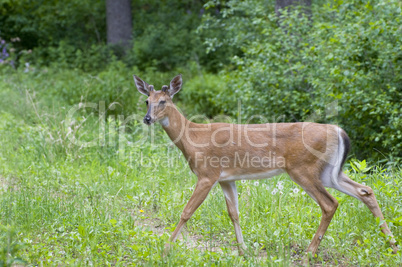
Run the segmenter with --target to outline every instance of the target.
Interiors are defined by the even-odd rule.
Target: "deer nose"
[[[148,114],[147,116],[145,116],[143,121],[144,121],[145,124],[150,124],[151,120],[151,118]]]

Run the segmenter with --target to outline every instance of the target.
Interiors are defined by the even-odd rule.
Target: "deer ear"
[[[153,90],[153,87],[151,87],[144,81],[137,76],[135,75],[133,75],[134,80],[138,91],[143,94],[149,96],[149,92]]]
[[[169,94],[172,99],[174,95],[179,92],[182,86],[182,78],[181,74],[179,74],[171,80],[170,85],[168,91]]]

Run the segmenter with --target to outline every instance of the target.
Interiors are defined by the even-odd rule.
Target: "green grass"
[[[0,82],[1,105],[0,116],[0,265],[21,264],[47,266],[162,265],[205,266],[262,265],[283,266],[298,265],[319,224],[321,213],[316,203],[285,175],[262,181],[238,182],[240,208],[240,221],[248,250],[246,257],[238,257],[233,227],[226,211],[226,205],[220,188],[216,186],[187,224],[183,234],[168,256],[162,257],[163,248],[180,217],[182,211],[192,193],[196,180],[177,148],[170,145],[166,135],[159,126],[154,126],[155,135],[161,145],[154,147],[139,122],[130,122],[124,135],[117,135],[123,126],[111,117],[105,123],[105,145],[89,147],[73,145],[68,138],[73,134],[87,141],[99,139],[99,117],[90,110],[77,112],[74,117],[77,122],[71,126],[64,123],[70,104],[61,98],[55,103],[51,94],[44,92],[45,85],[61,82],[48,76],[46,82],[36,75],[19,73],[4,76]],[[314,263],[323,265],[394,266],[402,264],[401,252],[393,256],[385,238],[379,230],[379,224],[363,204],[349,196],[330,190],[339,201],[340,205],[320,246]],[[387,221],[397,240],[401,239],[402,209],[402,171],[383,169],[374,166],[370,171],[361,163],[347,166],[348,175],[358,182],[363,182],[373,188]],[[278,188],[281,182],[283,186],[282,193],[272,194],[274,188]],[[78,81],[85,76],[76,75]],[[37,97],[33,99],[28,98],[35,93]],[[142,139],[141,146],[135,142]],[[87,84],[87,90],[94,88]],[[292,191],[299,188],[298,194]],[[73,132],[69,134],[69,126]]]

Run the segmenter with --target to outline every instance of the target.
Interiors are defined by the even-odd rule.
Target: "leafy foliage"
[[[142,69],[149,67],[154,67],[160,70],[171,70],[180,64],[184,64],[190,60],[197,61],[203,52],[201,39],[195,33],[196,28],[200,22],[202,9],[202,5],[201,1],[191,1],[187,0],[181,1],[174,1],[170,0],[165,2],[157,1],[135,1],[133,11],[135,20],[134,31],[134,41],[133,50],[126,61],[130,64],[134,64],[138,66]]]
[[[18,37],[20,41],[15,47],[18,51],[33,49],[33,53],[28,57],[30,61],[34,60],[36,64],[47,64],[51,61],[62,61],[62,63],[72,63],[72,59],[60,58],[60,56],[65,55],[69,57],[75,57],[82,55],[84,51],[94,49],[92,45],[101,44],[105,39],[106,29],[105,18],[105,4],[101,1],[68,1],[68,2],[53,0],[44,2],[7,0],[0,3],[0,20],[1,36],[8,41],[12,38]],[[57,47],[61,47],[63,51],[58,50]]]
[[[0,36],[8,41],[17,37],[21,40],[15,48],[19,51],[32,49],[32,53],[17,61],[31,62],[38,66],[47,66],[52,64],[62,68],[76,68],[90,72],[102,70],[117,57],[129,66],[136,66],[142,70],[152,68],[162,71],[171,71],[177,67],[186,64],[190,61],[194,61],[212,71],[216,71],[220,63],[216,58],[224,59],[222,53],[214,53],[206,54],[201,35],[197,33],[197,28],[201,21],[202,15],[207,12],[203,7],[203,1],[184,0],[154,1],[132,1],[132,8],[134,29],[133,34],[133,45],[131,50],[127,52],[117,51],[112,47],[106,46],[106,16],[105,3],[101,1],[71,1],[67,2],[54,0],[43,3],[32,1],[22,1],[9,0],[0,2]]]
[[[17,264],[26,264],[19,256],[23,247],[23,244],[17,240],[18,238],[17,234],[14,229],[8,225],[6,226],[0,224],[0,251],[0,266],[14,266]]]

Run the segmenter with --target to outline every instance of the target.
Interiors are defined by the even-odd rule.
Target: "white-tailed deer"
[[[325,233],[338,206],[337,200],[326,191],[325,187],[334,188],[361,201],[368,207],[375,217],[384,218],[372,189],[367,186],[359,184],[351,180],[342,170],[350,145],[349,137],[342,129],[334,125],[311,123],[234,124],[222,123],[198,124],[187,120],[177,109],[172,101],[173,96],[182,88],[182,76],[178,75],[172,79],[169,86],[164,85],[160,91],[155,91],[153,87],[134,75],[134,81],[139,92],[147,96],[147,112],[144,118],[144,123],[149,125],[159,121],[170,138],[181,151],[187,160],[192,171],[198,178],[193,194],[184,209],[177,227],[169,240],[174,242],[185,224],[205,199],[213,186],[219,183],[225,196],[229,216],[233,223],[240,255],[244,254],[245,247],[239,222],[238,203],[238,197],[235,181],[245,179],[263,179],[272,177],[281,173],[288,173],[291,179],[303,188],[319,205],[322,211],[322,218],[317,231],[307,250],[314,255]],[[390,236],[390,244],[395,254],[398,248],[390,230],[385,222],[381,226],[381,230],[385,235]]]

